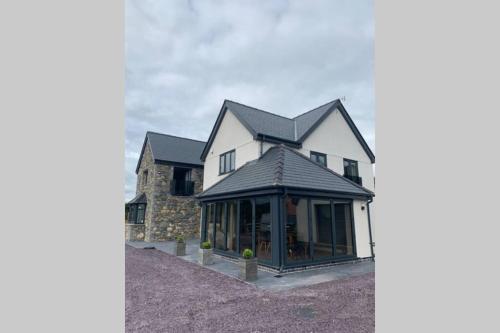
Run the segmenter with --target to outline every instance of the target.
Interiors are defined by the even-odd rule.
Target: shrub
[[[202,243],[201,246],[202,249],[209,249],[211,248],[211,244],[210,241],[206,241]]]
[[[175,238],[178,243],[183,243],[185,241],[185,237],[182,235],[178,235],[180,236],[176,236]]]
[[[243,252],[243,258],[246,259],[251,259],[253,256],[253,252],[252,250],[247,248]]]

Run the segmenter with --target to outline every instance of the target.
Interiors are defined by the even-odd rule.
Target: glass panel
[[[332,222],[331,219],[331,206],[329,200],[312,200],[312,237],[314,246],[313,247],[313,256],[314,260],[326,258],[333,256]]]
[[[138,205],[137,220],[136,224],[137,223],[140,224],[144,224],[145,212],[145,205],[141,204],[142,205]]]
[[[231,169],[229,170],[234,170],[235,168],[235,154],[234,150],[231,154],[230,158],[231,162],[230,164],[232,165],[230,165]]]
[[[308,215],[307,199],[306,198],[287,197],[286,204],[287,217],[286,224],[287,262],[301,261],[310,259],[309,250]]]
[[[225,155],[221,155],[220,158],[219,172],[220,174],[224,173],[225,161],[224,156],[225,158]]]
[[[230,165],[231,161],[230,154],[228,153],[226,153],[225,160],[225,172],[229,172],[231,170]]]
[[[269,198],[257,198],[256,201],[255,211],[256,217],[255,223],[256,241],[255,247],[256,251],[256,257],[263,260],[272,260],[271,253],[271,207]]]
[[[228,227],[227,234],[228,232],[227,239],[227,250],[230,252],[237,252],[237,229],[236,231],[237,225],[237,202],[235,201],[232,201],[228,202]]]
[[[213,238],[214,217],[213,215],[214,211],[214,204],[210,204],[208,205],[207,206],[207,216],[206,221],[207,219],[206,228],[207,228],[206,233],[207,237],[206,240],[211,242],[212,245],[214,243]]]
[[[358,176],[358,170],[357,161],[345,160],[344,161],[344,171],[345,175],[352,176]]]
[[[353,240],[352,220],[351,211],[351,204],[335,204],[335,241],[336,239],[335,255],[354,255]]]
[[[220,202],[215,204],[215,225],[216,231],[215,238],[216,238],[215,242],[214,247],[221,250],[225,250],[225,232],[226,232],[225,228],[224,213],[224,203]]]
[[[240,205],[240,253],[242,253],[244,249],[248,248],[252,250],[252,204],[250,200],[241,200]]]
[[[135,204],[131,204],[129,210],[129,217],[128,222],[132,224],[132,223],[136,223],[137,213],[137,208]]]

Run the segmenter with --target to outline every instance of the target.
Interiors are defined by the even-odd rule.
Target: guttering
[[[373,202],[373,198],[370,198],[367,202],[367,206],[368,222],[369,230],[370,246],[372,259],[374,262],[375,258],[374,251],[373,249],[374,245],[372,238],[372,233],[370,213],[370,203]]]

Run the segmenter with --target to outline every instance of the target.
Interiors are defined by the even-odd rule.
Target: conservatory
[[[212,244],[215,253],[238,258],[245,248],[252,249],[260,265],[280,270],[329,263],[339,261],[373,257],[369,208],[373,193],[362,187],[285,146],[276,146],[268,150],[260,159],[248,163],[197,196],[202,205],[201,241],[209,240]]]

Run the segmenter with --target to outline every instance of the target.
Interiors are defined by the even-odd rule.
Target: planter
[[[211,249],[199,249],[199,264],[204,265],[209,265],[213,264],[213,259],[212,254],[213,250]]]
[[[249,259],[240,258],[239,261],[240,271],[239,275],[240,279],[247,281],[252,281],[257,280],[257,258],[253,258]]]
[[[186,254],[186,242],[176,242],[175,251],[176,256],[185,256]]]

